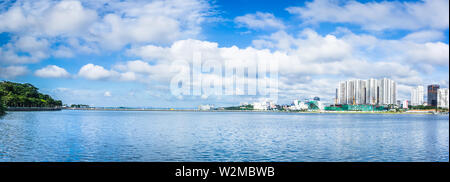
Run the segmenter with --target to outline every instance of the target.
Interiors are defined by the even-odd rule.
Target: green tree
[[[5,113],[6,109],[6,108],[3,103],[2,99],[2,95],[0,95],[0,115],[3,115]]]
[[[58,100],[54,100],[50,95],[39,93],[38,88],[37,88],[31,84],[27,83],[23,84],[6,81],[2,81],[4,82],[0,82],[0,94],[2,97],[1,103],[5,106],[10,107],[49,107],[62,106],[62,101]]]

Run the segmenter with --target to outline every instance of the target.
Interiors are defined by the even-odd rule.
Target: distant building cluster
[[[427,85],[426,96],[424,86],[421,85],[411,88],[411,96],[410,100],[402,100],[404,101],[397,100],[397,87],[396,82],[390,79],[385,78],[377,80],[378,79],[360,80],[360,79],[344,81],[340,82],[338,88],[336,89],[335,102],[336,105],[370,105],[387,106],[392,105],[398,108],[406,109],[410,109],[410,106],[429,106],[449,109],[448,88],[440,88],[440,85],[435,84]]]
[[[375,79],[363,80],[351,80],[340,82],[338,87],[336,90],[336,104],[347,105],[385,105],[396,104],[397,90],[396,82],[386,78],[384,78],[379,80]]]
[[[372,79],[364,80],[358,79],[339,82],[338,88],[336,90],[335,100],[334,104],[322,102],[319,97],[312,97],[302,100],[294,100],[291,104],[285,105],[278,105],[269,99],[263,99],[253,103],[241,102],[240,106],[236,106],[223,108],[218,108],[218,110],[263,110],[306,111],[323,111],[328,112],[351,111],[368,111],[372,112],[393,111],[397,112],[401,109],[413,112],[420,110],[429,110],[442,108],[449,109],[449,88],[440,88],[440,85],[434,84],[427,86],[427,93],[425,94],[424,86],[421,85],[411,88],[411,99],[397,100],[397,86],[396,82],[390,79],[384,78],[382,79]],[[215,110],[214,106],[210,105],[201,105],[198,110]]]
[[[276,103],[272,102],[274,101],[266,100],[264,100],[259,102],[255,102],[251,105],[253,105],[253,109],[256,110],[270,110],[278,108],[276,107]]]
[[[250,103],[245,102],[241,102],[240,105],[239,109],[242,110],[247,110],[251,105],[251,110],[258,110],[262,111],[273,110],[280,110],[301,111],[310,111],[323,110],[325,106],[325,104],[321,102],[319,97],[315,96],[317,97],[312,97],[308,99],[304,99],[303,101],[298,100],[294,100],[291,104],[285,105],[279,105],[271,100],[269,99],[262,99],[256,102]],[[231,107],[227,109],[237,109],[232,107]]]
[[[308,108],[308,104],[307,106],[306,102],[302,102],[298,100],[294,100],[292,105],[289,107],[287,108],[290,110],[307,110]]]
[[[418,86],[411,89],[411,101],[410,105],[415,106],[428,106],[444,108],[449,108],[449,103],[448,88],[440,88],[440,85],[434,84],[427,86],[427,99],[425,103],[424,95],[425,97],[424,91],[424,87],[422,86]]]

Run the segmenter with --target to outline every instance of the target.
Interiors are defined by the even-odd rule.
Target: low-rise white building
[[[320,101],[317,101],[317,105],[319,109],[320,110],[324,110],[326,105],[326,104]]]
[[[294,100],[293,105],[292,105],[288,108],[291,110],[308,110],[309,108],[309,106],[307,102],[303,102],[298,100]],[[319,100],[318,102],[320,102]]]
[[[404,100],[402,104],[402,108],[404,109],[408,109],[408,104],[409,106],[408,100]]]
[[[276,109],[276,104],[273,102],[267,99],[264,99],[258,102],[255,102],[251,105],[253,105],[253,109],[256,110],[263,110]]]
[[[268,110],[268,106],[266,102],[254,102],[253,105],[253,109],[256,110]]]

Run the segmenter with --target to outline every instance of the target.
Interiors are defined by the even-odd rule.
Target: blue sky
[[[241,102],[252,102],[264,98],[260,95],[225,96],[221,95],[176,97],[170,91],[170,81],[177,75],[170,68],[176,58],[186,58],[188,62],[193,52],[200,51],[204,57],[216,60],[221,64],[255,66],[250,63],[240,64],[241,59],[252,59],[252,55],[262,54],[278,64],[278,104],[288,104],[293,100],[318,96],[331,103],[335,89],[339,81],[350,79],[389,78],[397,82],[399,99],[409,99],[410,89],[415,86],[436,83],[448,88],[449,54],[449,0],[403,1],[356,1],[322,0],[297,1],[281,0],[277,1],[263,0],[218,0],[214,1],[192,0],[117,1],[113,0],[87,1],[18,1],[0,1],[0,79],[34,84],[44,92],[63,100],[65,104],[79,103],[101,106],[160,107],[195,107],[200,104],[235,105]]]

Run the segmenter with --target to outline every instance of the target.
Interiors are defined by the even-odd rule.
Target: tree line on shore
[[[3,103],[2,101],[2,97],[0,94],[0,115],[4,114],[6,109],[6,108]]]
[[[27,83],[21,84],[23,83],[16,83],[8,81],[2,81],[0,84],[0,113],[5,111],[7,107],[57,107],[62,106],[62,101],[53,99],[50,95],[40,93],[36,87],[31,84]]]

